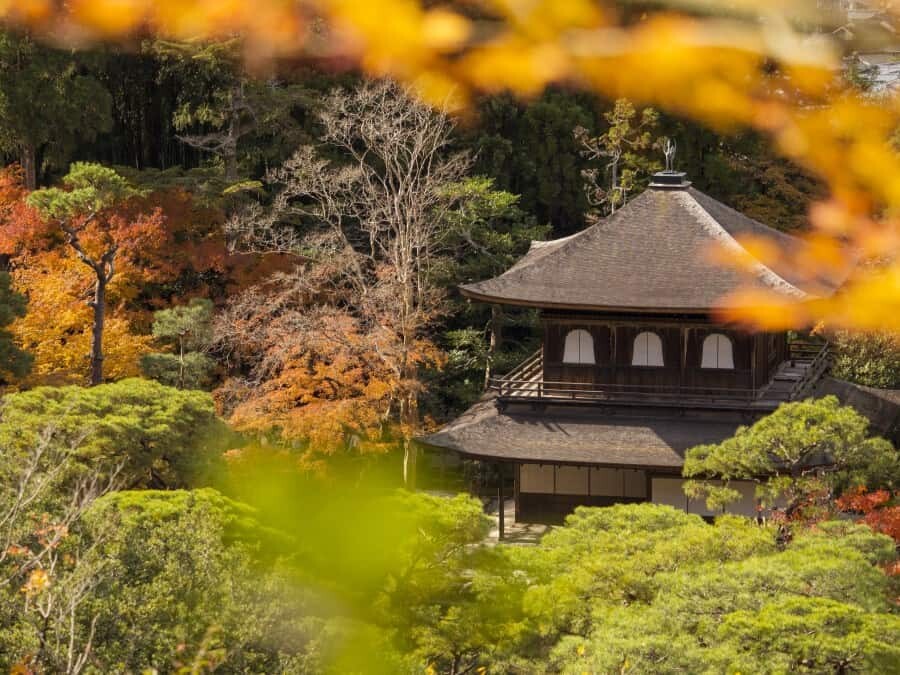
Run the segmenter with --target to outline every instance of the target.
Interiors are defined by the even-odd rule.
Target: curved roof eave
[[[634,306],[566,303],[512,298],[508,296],[496,296],[478,292],[472,288],[475,284],[459,285],[460,293],[468,299],[491,304],[496,304],[520,307],[584,311],[638,313],[650,314],[664,312],[705,315],[725,309],[725,305],[715,305],[707,307],[672,306]],[[795,299],[798,304],[816,297],[806,293],[805,297]]]

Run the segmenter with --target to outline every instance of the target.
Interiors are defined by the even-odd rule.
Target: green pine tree
[[[95,77],[83,67],[84,54],[51,48],[40,44],[29,37],[8,32],[0,32],[0,151],[16,155],[24,169],[26,188],[36,189],[39,170],[38,161],[58,167],[65,166],[77,144],[91,141],[111,127],[111,99],[109,93]]]
[[[212,303],[207,299],[195,298],[185,305],[159,311],[154,314],[153,335],[163,344],[170,346],[174,351],[146,354],[141,360],[141,367],[145,375],[164,384],[182,389],[199,389],[209,384],[215,363],[204,351],[212,341]]]
[[[17,318],[25,315],[26,309],[26,297],[12,289],[10,275],[5,272],[0,272],[0,378],[5,379],[9,377],[21,377],[29,371],[33,360],[31,355],[16,346],[11,332],[5,328]]]

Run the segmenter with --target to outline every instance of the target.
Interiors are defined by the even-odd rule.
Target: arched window
[[[632,363],[635,366],[645,366],[662,367],[664,363],[661,337],[653,332],[642,332],[635,336]]]
[[[732,341],[726,336],[722,334],[710,334],[703,341],[702,351],[701,368],[720,369],[734,369],[733,348]]]
[[[563,362],[574,364],[595,364],[594,347],[593,339],[589,332],[583,329],[576,329],[568,332],[565,339]]]

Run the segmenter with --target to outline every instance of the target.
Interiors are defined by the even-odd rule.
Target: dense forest
[[[313,61],[247,64],[241,40],[147,39],[127,47],[112,43],[63,48],[10,28],[0,35],[0,376],[4,390],[0,423],[0,667],[17,673],[198,672],[475,673],[892,672],[900,668],[898,454],[890,441],[870,437],[867,420],[833,398],[789,404],[727,442],[690,450],[684,475],[698,478],[693,488],[714,503],[718,493],[704,478],[755,480],[781,514],[759,521],[725,515],[711,524],[672,508],[647,504],[580,509],[533,546],[486,544],[491,526],[482,500],[414,489],[480,487],[497,479],[490,467],[471,462],[434,476],[414,439],[455,416],[482,395],[488,374],[509,370],[538,346],[537,314],[467,303],[456,287],[501,273],[526,252],[531,241],[566,237],[596,222],[642,191],[663,162],[664,139],[677,141],[676,165],[698,189],[786,233],[805,233],[811,204],[828,193],[824,179],[777,154],[764,134],[743,125],[724,132],[691,118],[554,83],[525,98],[512,92],[479,93],[464,112],[427,105],[402,83]],[[824,328],[839,347],[834,374],[868,386],[900,389],[900,349],[894,336]],[[812,475],[798,468],[825,447],[834,455],[832,471]]]

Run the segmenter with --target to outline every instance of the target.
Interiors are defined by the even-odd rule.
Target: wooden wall
[[[680,322],[674,321],[619,320],[600,317],[565,317],[545,315],[543,320],[544,334],[544,381],[561,382],[585,386],[609,384],[667,388],[688,387],[704,389],[749,389],[761,387],[768,382],[774,370],[787,356],[786,334],[750,334],[730,328],[696,320]],[[703,340],[712,333],[724,334],[732,340],[735,369],[701,369]],[[634,338],[642,331],[651,331],[660,336],[663,345],[664,367],[631,366]],[[595,365],[562,363],[567,332],[580,328],[589,332],[594,340]]]

